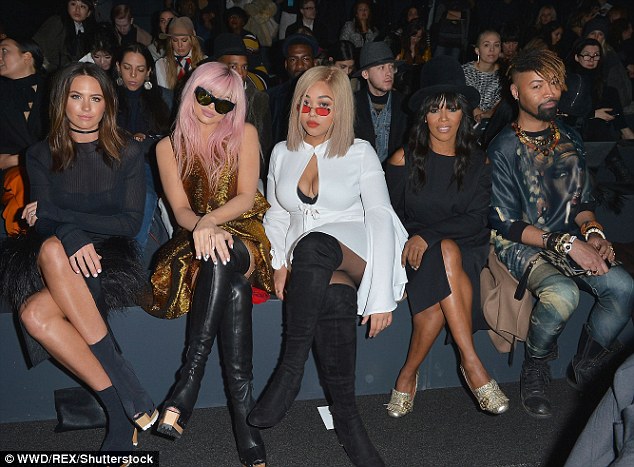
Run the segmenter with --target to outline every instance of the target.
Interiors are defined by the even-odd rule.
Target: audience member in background
[[[141,224],[145,194],[142,156],[136,143],[126,138],[116,125],[117,99],[113,83],[98,66],[88,63],[75,63],[64,67],[56,76],[50,99],[51,131],[46,139],[30,147],[25,158],[30,185],[30,201],[21,215],[32,228],[26,237],[7,238],[0,248],[0,290],[10,301],[23,326],[26,347],[31,364],[35,365],[51,357],[94,392],[107,413],[107,429],[100,451],[132,451],[137,428],[146,430],[157,420],[158,413],[149,395],[140,384],[130,364],[119,351],[108,329],[105,319],[109,310],[131,305],[143,286],[144,280],[133,238]]]
[[[633,96],[632,84],[626,68],[621,62],[617,54],[611,46],[606,40],[609,29],[609,21],[603,17],[596,17],[585,24],[583,37],[595,39],[601,44],[602,48],[603,71],[605,83],[618,91],[620,103],[623,108],[627,108],[631,105]]]
[[[278,424],[289,410],[299,391],[309,351],[313,345],[317,356],[319,376],[332,401],[330,407],[338,439],[354,466],[373,467],[385,466],[366,431],[355,402],[355,383],[357,314],[363,315],[362,324],[369,323],[369,336],[374,337],[391,324],[392,313],[403,293],[406,277],[398,256],[407,235],[390,204],[383,172],[372,148],[367,142],[353,138],[354,103],[348,77],[341,70],[331,67],[315,67],[300,76],[292,101],[288,138],[274,147],[268,179],[267,197],[271,206],[265,217],[266,234],[271,241],[276,296],[286,302],[285,343],[281,360],[262,396],[249,416],[249,423],[262,428]]]
[[[248,20],[248,14],[241,8],[237,7],[233,7],[226,10],[224,14],[225,24],[229,32],[237,35],[242,39],[249,54],[248,61],[250,70],[258,70],[262,73],[267,74],[268,72],[262,61],[260,54],[260,44],[256,35],[250,31],[246,30],[245,26]]]
[[[366,82],[367,87],[361,89],[354,94],[356,114],[354,125],[356,137],[366,140],[374,147],[379,159],[382,163],[399,148],[403,146],[405,133],[407,128],[407,118],[403,106],[403,96],[393,88],[395,76],[401,63],[396,61],[388,45],[383,41],[367,43],[360,52],[360,69],[353,74],[354,77],[362,77]]]
[[[413,329],[406,361],[400,372],[387,407],[388,416],[398,418],[412,412],[417,388],[419,367],[446,324],[459,351],[461,373],[482,410],[498,415],[509,408],[508,399],[487,372],[475,351],[472,334],[473,328],[487,328],[482,318],[473,318],[474,310],[480,317],[480,275],[489,251],[490,230],[487,225],[491,188],[490,169],[483,151],[478,148],[473,125],[472,110],[479,102],[479,94],[475,88],[466,85],[461,65],[452,56],[437,56],[422,69],[420,88],[411,98],[409,105],[417,117],[407,145],[393,154],[386,165],[386,178],[392,204],[409,233],[409,238],[402,252],[401,263],[406,269],[408,280],[406,288],[412,316]]]
[[[425,29],[422,23],[418,21],[414,21],[407,24],[404,29],[401,38],[401,50],[395,59],[402,61],[406,64],[411,65],[419,65],[431,60],[431,48],[428,47]]]
[[[89,52],[96,24],[92,15],[95,3],[91,0],[67,0],[65,10],[58,15],[53,16],[46,20],[33,37],[40,47],[44,55],[44,68],[50,73],[69,63],[77,61]]]
[[[207,42],[211,37],[211,33],[212,31],[207,28],[203,20],[198,0],[179,0],[176,4],[176,10],[179,16],[186,16],[192,21],[193,27],[197,32],[203,43]]]
[[[266,91],[269,96],[269,100],[272,122],[272,141],[273,145],[285,139],[288,130],[288,117],[290,113],[290,107],[291,101],[297,80],[305,71],[315,66],[315,57],[318,53],[319,46],[315,39],[311,36],[300,34],[295,34],[286,38],[283,44],[283,54],[285,58],[284,65],[289,78],[288,80],[276,86],[270,88]]]
[[[327,32],[325,26],[317,15],[317,5],[315,0],[301,0],[299,6],[299,13],[297,21],[286,28],[286,37],[296,33],[300,27],[305,27],[311,30],[318,43],[324,47],[328,47],[327,38]]]
[[[523,43],[526,43],[536,36],[540,35],[544,26],[549,23],[557,20],[557,11],[553,5],[543,5],[539,10],[536,17],[534,25],[526,29]]]
[[[517,54],[519,50],[520,33],[520,29],[517,24],[509,23],[504,25],[500,32],[501,42],[501,50],[499,59],[499,63],[501,68],[500,74],[504,74],[510,62]]]
[[[525,48],[535,48],[541,50],[545,50],[545,49],[553,51],[563,58],[567,51],[562,50],[560,46],[561,41],[564,31],[563,26],[557,21],[553,21],[542,26],[540,33],[529,41],[525,46]]]
[[[162,39],[158,36],[161,34],[166,34],[169,23],[172,19],[176,17],[176,13],[170,9],[164,9],[159,12],[157,20],[153,28],[153,38],[152,42],[148,48],[155,62],[165,55],[167,47],[167,39]]]
[[[206,57],[202,52],[200,40],[195,31],[190,17],[178,17],[171,20],[169,24],[167,33],[162,33],[158,36],[163,39],[167,39],[167,49],[164,57],[160,59],[155,63],[156,71],[156,78],[159,86],[172,90],[176,87],[177,83],[182,80],[185,76],[197,66],[200,61]]]
[[[345,23],[342,28],[340,34],[340,40],[347,40],[353,43],[357,49],[360,49],[367,43],[373,42],[380,32],[374,25],[371,8],[370,0],[358,0],[354,3],[353,10],[353,19]]]
[[[490,225],[496,230],[495,249],[499,259],[509,270],[538,300],[532,313],[525,345],[525,357],[520,378],[521,402],[528,415],[539,418],[550,417],[554,411],[547,391],[551,376],[549,362],[557,358],[557,341],[569,318],[578,306],[580,288],[594,295],[595,301],[581,335],[577,351],[569,368],[568,379],[576,389],[590,390],[611,377],[606,372],[617,348],[617,337],[630,319],[634,300],[634,282],[624,268],[613,264],[616,258],[613,248],[595,217],[590,178],[586,168],[584,146],[577,132],[555,119],[562,88],[566,87],[564,63],[551,51],[528,49],[521,52],[511,64],[511,91],[519,106],[518,120],[503,129],[488,147],[487,154],[492,166],[492,198],[489,216]]]
[[[633,24],[632,20],[625,18],[621,18],[614,21],[611,25],[607,41],[612,45],[618,56],[622,64],[627,67],[634,64],[634,53]]]
[[[185,85],[173,133],[159,142],[156,151],[162,185],[179,227],[170,241],[159,250],[152,279],[153,303],[146,311],[160,318],[173,319],[189,313],[187,344],[184,363],[179,371],[176,383],[164,404],[157,431],[172,438],[180,438],[193,412],[209,355],[216,337],[220,345],[234,435],[240,460],[243,465],[251,467],[266,465],[266,452],[259,430],[247,424],[246,417],[254,405],[252,378],[252,283],[263,290],[272,291],[272,271],[270,265],[270,245],[263,228],[262,218],[269,205],[257,189],[259,171],[257,134],[253,126],[245,122],[246,105],[242,79],[222,63],[203,63],[193,73]]]
[[[97,26],[89,52],[78,61],[83,62],[94,63],[107,73],[110,78],[114,81],[116,78],[116,69],[114,65],[114,60],[116,53],[117,45],[115,35],[110,24],[102,23]]]
[[[214,60],[223,63],[239,74],[243,81],[246,97],[246,121],[256,127],[260,144],[261,166],[261,179],[266,180],[266,160],[272,148],[272,124],[269,106],[269,95],[265,92],[259,91],[248,77],[248,64],[247,59],[248,53],[242,40],[237,35],[230,33],[222,33],[215,38],[214,45]]]
[[[328,49],[328,63],[332,66],[339,68],[350,77],[356,68],[355,59],[355,49],[353,44],[349,41],[338,41]]]
[[[43,55],[38,45],[30,39],[6,38],[0,41],[0,114],[0,187],[4,187],[0,209],[5,220],[0,227],[0,237],[7,234],[13,235],[25,231],[26,224],[20,222],[20,215],[26,202],[22,169],[17,167],[19,163],[23,166],[25,152],[28,147],[43,138],[47,131],[47,110],[45,78],[43,71]]]
[[[474,110],[474,118],[476,122],[485,124],[488,119],[490,119],[501,98],[501,86],[499,76],[500,65],[498,63],[501,51],[501,39],[499,33],[489,30],[485,30],[479,34],[476,43],[475,52],[477,56],[477,60],[463,65],[464,72],[467,84],[476,88],[480,94],[480,103]]]
[[[585,115],[575,115],[574,121],[580,121],[581,126],[572,124],[581,134],[584,141],[615,141],[620,138],[629,139],[634,139],[634,132],[627,125],[619,99],[618,91],[605,83],[603,72],[603,53],[600,43],[594,39],[582,39],[575,44],[571,54],[572,60],[569,64],[568,80],[574,73],[581,78],[580,86],[570,87],[562,96],[562,101],[568,101],[572,98],[580,99],[587,103],[591,103]],[[579,96],[569,96],[570,91],[577,93],[577,89],[581,90]],[[566,112],[566,108],[561,110]]]
[[[158,200],[153,176],[155,161],[154,147],[159,138],[168,133],[169,127],[170,106],[172,101],[169,91],[158,86],[154,75],[152,58],[147,48],[137,43],[125,47],[120,53],[120,57],[116,65],[119,76],[118,82],[119,111],[117,118],[118,125],[130,133],[136,141],[140,141],[145,162],[146,195],[143,221],[139,232],[135,238],[143,253]]]
[[[150,34],[141,28],[134,24],[134,20],[131,9],[129,4],[117,4],[112,8],[111,15],[111,19],[115,32],[118,44],[123,47],[136,43],[140,43],[148,47],[152,42],[152,38]]]

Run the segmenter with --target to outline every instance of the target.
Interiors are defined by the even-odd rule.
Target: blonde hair
[[[318,66],[310,69],[303,73],[297,83],[291,104],[290,118],[286,144],[288,149],[292,151],[297,151],[302,143],[306,133],[301,124],[299,106],[310,87],[319,82],[323,82],[330,87],[334,99],[333,107],[334,117],[329,133],[328,145],[325,155],[327,157],[344,156],[354,141],[354,101],[349,78],[343,71],[334,67]]]
[[[175,86],[178,80],[178,66],[176,62],[173,48],[171,38],[168,38],[166,42],[166,51],[165,55],[166,63],[166,72],[167,84],[169,89],[174,89]],[[191,71],[195,69],[199,62],[203,60],[205,56],[202,50],[199,39],[195,36],[191,35],[189,37],[192,45],[191,54]]]

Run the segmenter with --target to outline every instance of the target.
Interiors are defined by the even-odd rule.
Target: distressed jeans
[[[609,348],[625,326],[632,313],[634,305],[634,279],[620,266],[612,267],[607,274],[599,276],[580,276],[572,278],[565,276],[549,263],[541,262],[536,264],[529,276],[527,287],[538,300],[532,312],[526,344],[526,348],[529,355],[536,358],[546,357],[556,349],[557,340],[568,320],[577,307],[579,300],[579,291],[583,290],[595,296],[595,303],[591,310],[587,323],[590,336],[603,347]]]

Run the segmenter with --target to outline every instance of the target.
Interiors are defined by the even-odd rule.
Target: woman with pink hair
[[[173,237],[158,253],[157,265],[151,279],[153,290],[153,304],[146,310],[156,317],[172,319],[189,312],[188,349],[177,382],[166,402],[159,421],[158,432],[173,438],[180,438],[196,403],[206,362],[216,335],[220,333],[229,402],[240,461],[247,466],[265,465],[267,459],[259,430],[246,424],[246,417],[254,405],[252,394],[252,285],[268,291],[272,290],[272,272],[270,264],[270,245],[264,233],[262,218],[269,205],[257,189],[259,170],[259,143],[256,129],[245,121],[246,100],[241,77],[224,64],[213,62],[199,66],[185,85],[173,133],[158,143],[156,151],[161,181],[168,201],[178,225]]]

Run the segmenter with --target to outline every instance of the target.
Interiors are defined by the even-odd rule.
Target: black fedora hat
[[[225,55],[248,56],[248,51],[242,39],[239,35],[232,33],[220,33],[215,39],[213,43],[213,58],[217,59]]]
[[[409,108],[414,112],[418,112],[425,98],[429,96],[444,93],[456,93],[464,95],[472,107],[478,107],[480,99],[480,94],[477,89],[472,86],[467,85],[463,69],[459,62],[455,58],[445,55],[440,55],[433,58],[423,66],[421,71],[420,86],[419,90],[412,95],[409,102]]]
[[[388,63],[393,63],[398,66],[404,62],[395,60],[393,53],[387,43],[383,41],[378,41],[376,42],[370,42],[365,44],[361,49],[359,63],[359,69],[353,73],[352,77],[360,77],[362,71],[372,67]]]

